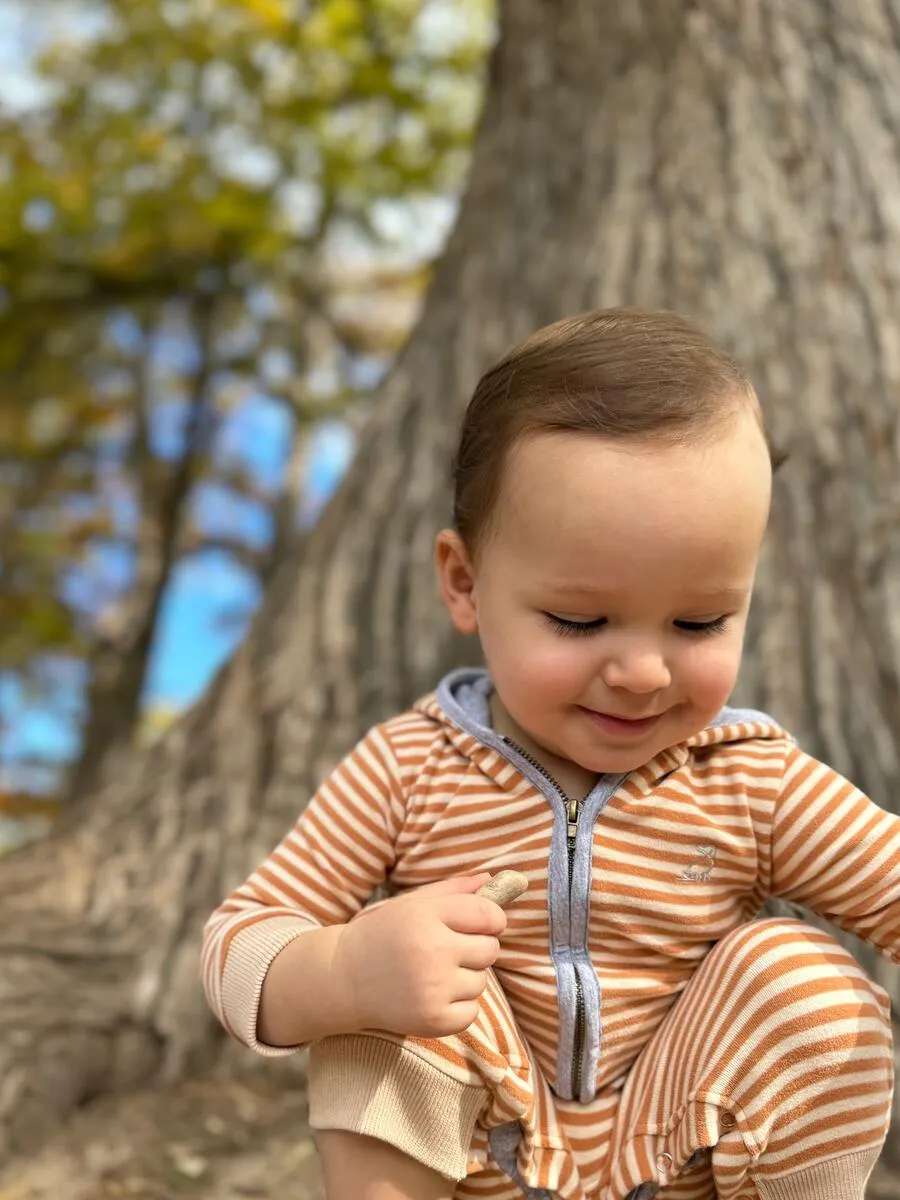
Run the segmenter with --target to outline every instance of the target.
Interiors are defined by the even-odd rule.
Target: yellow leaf
[[[136,739],[139,745],[144,746],[152,745],[156,741],[174,724],[182,710],[172,705],[159,704],[146,711],[141,718],[136,735]]]
[[[167,145],[166,133],[159,129],[149,129],[143,131],[138,138],[138,147],[143,153],[150,154],[156,154]]]
[[[254,18],[261,24],[272,30],[286,27],[289,21],[289,7],[286,0],[236,0],[235,7],[242,9]]]
[[[327,0],[305,21],[303,29],[304,42],[311,47],[329,48],[346,52],[347,46],[341,42],[352,34],[364,33],[364,27],[360,8],[356,0]]]
[[[79,211],[83,208],[86,202],[88,193],[87,180],[81,175],[69,174],[56,180],[57,192],[57,198],[63,208],[72,213]]]

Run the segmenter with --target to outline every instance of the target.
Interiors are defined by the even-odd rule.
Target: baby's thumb
[[[491,880],[491,874],[485,871],[474,875],[465,875],[455,876],[415,889],[416,894],[427,895],[438,895],[467,894],[476,892]]]

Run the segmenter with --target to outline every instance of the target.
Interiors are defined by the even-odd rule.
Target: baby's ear
[[[458,533],[451,529],[445,529],[437,535],[435,546],[435,559],[441,596],[457,630],[465,634],[477,633],[478,628],[477,609],[474,595],[475,575],[469,553]]]

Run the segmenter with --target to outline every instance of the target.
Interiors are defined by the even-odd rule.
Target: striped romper
[[[477,668],[455,671],[411,710],[372,729],[328,778],[273,854],[212,914],[205,931],[202,970],[208,1001],[228,1032],[262,1054],[291,1053],[257,1041],[258,1001],[268,966],[283,947],[312,927],[350,921],[382,886],[394,893],[463,873],[513,868],[529,877],[529,890],[507,910],[508,926],[475,1022],[459,1035],[427,1040],[374,1030],[324,1039],[310,1047],[310,1121],[313,1128],[343,1128],[388,1141],[457,1182],[454,1197],[668,1200],[859,1200],[888,1130],[892,1082],[890,1006],[886,995],[831,936],[800,920],[757,919],[766,897],[781,896],[808,906],[900,961],[900,819],[885,812],[828,767],[802,752],[773,720],[758,712],[725,709],[709,727],[625,776],[603,776],[584,799],[568,798],[535,761],[489,727],[489,677]]]

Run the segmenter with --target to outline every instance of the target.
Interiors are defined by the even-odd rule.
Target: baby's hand
[[[363,911],[345,927],[335,951],[334,967],[353,1000],[357,1028],[387,1030],[406,1035],[440,1038],[466,1029],[477,1016],[479,999],[487,983],[487,971],[499,955],[499,938],[508,923],[500,904],[475,893],[491,879],[487,872],[474,876],[462,876],[426,886]]]

